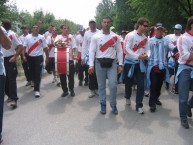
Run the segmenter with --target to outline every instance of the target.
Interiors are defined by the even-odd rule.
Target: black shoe
[[[71,89],[70,94],[73,98],[75,95],[75,94],[74,90],[72,90]]]
[[[0,145],[3,141],[2,138],[1,140],[0,138]]]
[[[82,81],[79,81],[79,86],[82,86]]]
[[[155,103],[160,106],[162,105],[162,102],[159,100],[158,99]]]
[[[65,97],[68,96],[68,92],[63,92],[63,95],[62,93],[61,97]]]
[[[187,115],[188,117],[192,117],[192,114],[191,109],[188,105]]]
[[[153,112],[157,111],[156,110],[156,107],[150,107],[150,111]]]
[[[85,81],[84,86],[88,86],[88,82],[86,82]]]
[[[182,120],[181,123],[182,127],[186,128],[184,129],[189,129],[189,125],[187,120]]]

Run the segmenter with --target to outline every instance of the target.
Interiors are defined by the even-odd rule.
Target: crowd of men
[[[95,20],[90,20],[88,30],[81,29],[77,35],[73,35],[69,34],[69,26],[65,24],[60,26],[61,34],[59,34],[59,29],[50,24],[47,32],[43,35],[39,34],[40,24],[34,24],[30,34],[27,26],[21,27],[23,34],[19,36],[11,30],[11,22],[8,20],[2,20],[2,26],[0,30],[0,94],[0,125],[0,132],[2,132],[2,121],[3,113],[4,91],[8,98],[6,102],[13,109],[17,107],[17,83],[16,78],[18,74],[16,60],[19,55],[22,60],[22,64],[27,83],[26,86],[30,86],[34,88],[34,94],[36,98],[41,97],[40,88],[42,72],[44,66],[48,73],[53,75],[53,83],[57,83],[58,86],[62,88],[63,92],[61,97],[66,97],[70,91],[70,96],[75,96],[74,85],[74,76],[77,71],[78,74],[79,86],[85,85],[89,87],[90,92],[88,97],[91,98],[95,96],[99,96],[100,104],[100,110],[101,114],[106,114],[106,79],[108,79],[110,94],[110,104],[113,114],[118,114],[117,104],[116,100],[117,94],[117,83],[122,81],[125,85],[125,99],[127,105],[131,105],[130,98],[132,94],[132,86],[137,85],[136,100],[136,111],[140,114],[144,114],[143,107],[143,99],[144,95],[149,96],[149,105],[151,113],[156,111],[156,105],[163,105],[159,98],[161,94],[161,89],[164,82],[166,82],[166,89],[169,90],[170,76],[175,75],[174,79],[175,83],[171,90],[174,94],[179,94],[179,111],[182,126],[187,129],[189,126],[187,118],[192,116],[191,108],[193,107],[193,97],[189,98],[190,91],[193,91],[193,17],[188,18],[186,32],[182,35],[182,25],[176,24],[173,28],[175,33],[168,35],[162,23],[158,23],[153,27],[151,27],[151,33],[149,34],[148,29],[150,22],[145,18],[139,18],[132,32],[122,31],[120,36],[117,33],[115,27],[112,26],[112,22],[110,17],[104,17],[101,22],[102,30],[97,30]],[[55,67],[56,61],[55,49],[65,49],[69,48],[69,58],[68,65],[69,73],[58,74]]]

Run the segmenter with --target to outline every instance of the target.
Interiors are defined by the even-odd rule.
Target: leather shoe
[[[60,96],[62,97],[66,97],[68,94],[68,92],[62,92],[64,93]]]
[[[162,105],[162,102],[159,100],[158,99],[155,103],[160,106]]]
[[[72,90],[71,89],[70,94],[73,98],[75,95],[75,94],[74,90]]]
[[[181,120],[181,123],[182,127],[186,128],[184,129],[189,129],[189,125],[187,120]]]

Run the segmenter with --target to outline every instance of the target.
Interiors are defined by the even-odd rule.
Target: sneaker
[[[59,83],[58,81],[57,86],[60,87],[61,85],[60,81]]]
[[[93,98],[95,95],[95,91],[90,90],[90,93],[88,97],[91,98]]]
[[[181,126],[186,129],[189,129],[189,125],[187,120],[181,120]]]
[[[159,100],[158,99],[155,103],[160,106],[162,105],[162,102]]]
[[[12,101],[12,100],[13,99],[9,98],[5,101],[8,103]]]
[[[40,96],[40,95],[39,91],[35,91],[35,98],[39,98]]]
[[[149,97],[149,92],[145,91],[144,94],[145,97]]]
[[[74,90],[71,90],[70,93],[71,97],[74,97],[75,95],[75,94]]]
[[[28,81],[25,86],[26,86],[26,87],[31,85],[31,83],[32,82]]]
[[[54,76],[52,83],[55,83],[57,81],[55,77]]]
[[[126,105],[131,105],[131,100],[130,99],[126,99]]]
[[[79,81],[79,86],[82,86],[82,81]]]
[[[61,96],[61,97],[65,97],[68,96],[68,90],[67,92],[63,92]]]
[[[142,108],[138,108],[137,111],[139,114],[144,114],[144,112]]]
[[[111,105],[112,111],[113,114],[117,115],[118,113],[118,111],[116,105],[114,106]]]
[[[188,117],[192,117],[191,107],[188,106],[187,115]]]
[[[150,111],[153,112],[157,111],[156,110],[156,107],[150,107]]]
[[[17,107],[17,101],[15,100],[11,100],[13,101],[9,102],[10,105],[13,109]]]
[[[88,82],[86,82],[85,81],[84,86],[88,86]]]
[[[31,87],[34,87],[34,83],[35,82],[31,81]]]
[[[106,104],[101,104],[101,108],[100,113],[102,114],[106,114]]]
[[[98,91],[99,90],[94,90],[94,94],[97,96],[99,96]]]

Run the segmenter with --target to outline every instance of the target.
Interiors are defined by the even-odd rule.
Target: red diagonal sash
[[[33,44],[30,48],[28,52],[28,56],[41,42],[42,44],[42,39],[39,39],[38,41]]]
[[[9,36],[10,40],[14,39],[12,37],[12,35]]]
[[[118,36],[115,36],[109,40],[104,44],[100,47],[100,51],[104,52],[105,51],[114,44],[115,44],[118,38],[116,37]]]
[[[146,44],[148,39],[146,38],[144,39],[140,42],[139,43],[138,45],[131,49],[135,52]]]

